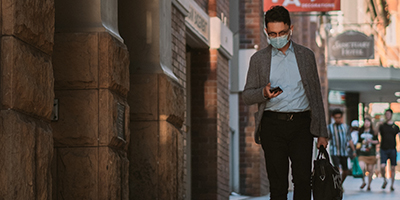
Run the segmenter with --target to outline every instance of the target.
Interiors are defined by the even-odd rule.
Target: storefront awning
[[[366,103],[377,102],[396,102],[400,97],[396,97],[395,94],[396,92],[400,92],[400,68],[389,68],[378,66],[355,67],[353,66],[328,66],[328,74],[329,90],[335,90],[349,92],[356,92],[360,93],[360,102]],[[377,85],[381,85],[381,89],[376,91],[375,87]]]

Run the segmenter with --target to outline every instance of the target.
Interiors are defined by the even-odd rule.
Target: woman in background
[[[364,174],[368,171],[368,182],[367,191],[371,190],[370,186],[372,181],[373,170],[377,160],[376,157],[376,145],[380,143],[379,142],[377,134],[373,129],[371,125],[372,125],[372,122],[370,118],[365,118],[364,121],[364,125],[360,128],[359,132],[359,136],[358,140],[357,147],[359,147],[359,162],[360,166],[363,170]],[[362,180],[363,182],[359,189],[362,189],[367,185],[365,181],[365,177],[363,175]]]

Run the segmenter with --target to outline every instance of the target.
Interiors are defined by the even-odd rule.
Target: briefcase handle
[[[322,154],[325,158],[326,159],[327,159],[329,163],[330,161],[329,155],[326,149],[323,145],[320,145],[319,150],[319,152],[317,156],[317,159],[323,159],[322,156]]]

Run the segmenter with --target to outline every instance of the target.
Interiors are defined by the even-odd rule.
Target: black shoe
[[[382,186],[382,189],[385,189],[387,184],[387,180],[386,182],[385,180]]]

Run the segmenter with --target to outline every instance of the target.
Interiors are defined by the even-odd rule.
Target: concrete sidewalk
[[[388,200],[400,200],[400,172],[396,172],[396,179],[394,185],[395,191],[390,191],[390,181],[385,189],[381,188],[383,182],[383,178],[374,178],[371,184],[371,191],[367,191],[367,186],[363,189],[359,188],[362,182],[362,178],[354,178],[350,176],[345,181],[343,185],[344,189],[344,193],[343,200],[377,200],[381,199]],[[232,194],[228,200],[269,200],[269,195],[260,197],[254,197],[244,196]],[[289,200],[293,200],[293,192],[289,192],[288,197]]]

